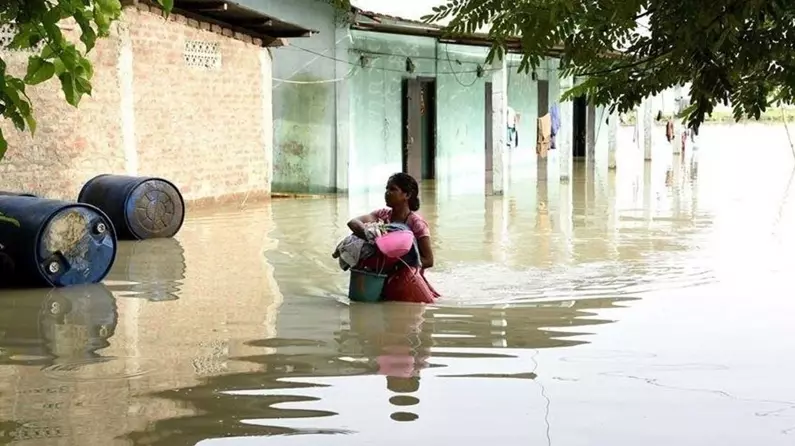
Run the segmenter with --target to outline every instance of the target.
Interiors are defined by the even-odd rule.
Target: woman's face
[[[385,202],[387,207],[393,208],[400,205],[404,204],[408,199],[408,195],[392,182],[391,181],[387,183],[385,193]]]

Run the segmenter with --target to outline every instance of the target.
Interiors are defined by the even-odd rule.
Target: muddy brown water
[[[122,244],[114,270],[103,285],[57,290],[6,292],[0,295],[0,443],[27,445],[392,445],[492,441],[505,445],[791,445],[795,440],[794,331],[795,187],[791,185],[793,160],[783,127],[737,126],[703,128],[698,150],[673,158],[660,143],[653,163],[644,163],[635,149],[621,150],[619,170],[610,174],[601,162],[577,165],[571,183],[558,186],[535,181],[534,173],[511,171],[511,192],[496,198],[451,193],[451,185],[424,184],[422,210],[432,228],[437,265],[427,276],[445,296],[437,305],[350,305],[344,300],[347,277],[329,256],[349,217],[379,205],[381,193],[348,199],[281,200],[245,209],[231,208],[191,215],[177,239]]]

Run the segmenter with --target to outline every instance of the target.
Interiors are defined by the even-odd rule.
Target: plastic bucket
[[[362,302],[378,302],[382,300],[382,291],[386,281],[387,275],[374,272],[355,269],[350,269],[350,276],[348,296],[351,301]]]

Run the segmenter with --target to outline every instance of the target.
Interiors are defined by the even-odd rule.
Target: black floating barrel
[[[5,191],[0,191],[0,196],[18,196],[31,197],[35,197],[37,196],[32,194],[26,193],[15,192]]]
[[[112,222],[100,209],[90,205],[24,196],[0,196],[0,285],[7,287],[60,287],[96,283],[104,279],[114,263],[117,251],[117,240]]]
[[[185,214],[183,197],[176,186],[170,182],[160,178],[102,174],[88,181],[81,190],[77,202],[93,205],[105,212],[109,217],[115,226],[119,239],[129,240],[173,237],[180,229],[183,223]]]

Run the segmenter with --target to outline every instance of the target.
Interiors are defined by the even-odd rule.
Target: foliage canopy
[[[697,128],[719,103],[732,106],[734,118],[739,121],[745,117],[759,119],[762,112],[773,104],[792,103],[795,98],[795,2],[784,0],[715,0],[708,2],[692,0],[448,0],[423,19],[430,22],[451,18],[447,28],[451,33],[468,33],[490,23],[489,35],[495,41],[490,58],[503,52],[508,37],[517,36],[521,39],[523,55],[522,71],[538,68],[541,57],[559,44],[564,47],[560,62],[563,76],[587,76],[586,82],[565,93],[567,97],[585,93],[595,103],[623,113],[637,106],[644,98],[675,86],[690,83],[690,105],[682,115],[690,127]]]
[[[0,50],[21,51],[31,52],[25,74],[21,79],[7,72],[7,64],[0,52],[0,114],[11,121],[18,130],[35,133],[36,125],[31,102],[25,87],[43,83],[57,76],[67,102],[76,108],[84,95],[91,95],[92,64],[86,56],[94,47],[97,39],[109,35],[112,23],[121,16],[121,5],[119,0],[7,0],[0,3],[0,24],[14,24],[15,36],[7,47]],[[73,19],[79,29],[80,47],[65,37],[59,24],[65,19]],[[0,128],[0,161],[9,146]],[[156,0],[167,13],[173,8],[173,0]]]
[[[633,109],[646,97],[673,87],[690,83],[689,106],[682,115],[690,127],[698,127],[719,103],[732,106],[734,118],[738,121],[746,117],[758,119],[770,105],[795,103],[795,2],[787,0],[611,0],[434,0],[438,6],[422,20],[431,23],[449,20],[445,27],[450,34],[468,34],[488,26],[488,33],[494,43],[489,54],[489,61],[505,52],[510,38],[521,39],[523,58],[520,71],[534,71],[550,50],[564,46],[560,61],[561,75],[587,78],[584,82],[565,93],[565,98],[587,94],[593,103],[623,112]],[[350,8],[350,0],[327,0],[342,8]]]

